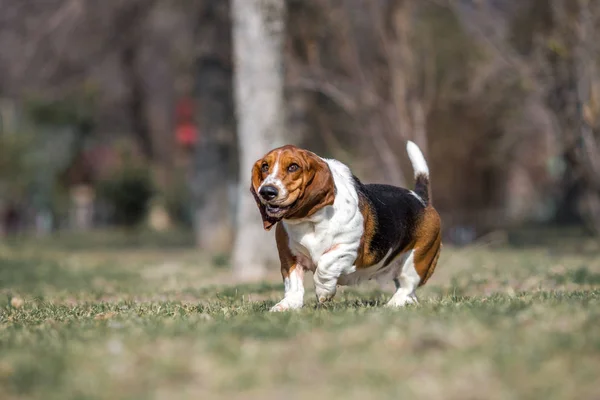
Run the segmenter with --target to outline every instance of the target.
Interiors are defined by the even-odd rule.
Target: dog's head
[[[288,145],[272,150],[254,164],[252,174],[251,191],[255,199],[263,220],[264,228],[269,231],[281,219],[298,219],[308,217],[323,207],[333,204],[335,196],[335,187],[332,174],[326,162],[313,153],[291,145]]]

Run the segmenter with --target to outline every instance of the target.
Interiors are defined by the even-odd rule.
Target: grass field
[[[222,258],[209,259],[188,246],[185,238],[172,237],[132,240],[114,233],[106,236],[76,237],[0,244],[0,399],[15,399],[360,399],[368,398],[453,399],[600,399],[600,247],[594,240],[566,239],[561,236],[517,246],[508,244],[457,249],[445,246],[436,274],[420,292],[421,305],[399,310],[383,309],[382,304],[389,298],[391,289],[372,286],[340,290],[332,304],[316,308],[310,274],[307,278],[307,305],[299,312],[275,314],[266,312],[283,294],[277,270],[261,283],[235,284]]]

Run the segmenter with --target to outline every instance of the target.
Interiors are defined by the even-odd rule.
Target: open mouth
[[[265,206],[267,214],[273,217],[277,217],[282,215],[289,207],[278,206],[276,205],[266,204],[266,206]]]

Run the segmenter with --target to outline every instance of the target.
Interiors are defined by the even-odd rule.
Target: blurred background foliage
[[[446,241],[464,245],[492,231],[538,224],[580,225],[597,234],[600,229],[600,164],[599,158],[600,94],[599,51],[600,13],[599,2],[580,0],[287,0],[283,21],[283,61],[286,140],[348,163],[362,180],[411,186],[413,176],[403,148],[407,139],[415,140],[427,155],[432,173],[434,201],[443,216]],[[241,144],[235,110],[232,2],[223,0],[190,0],[66,1],[0,0],[0,118],[0,210],[2,231],[7,234],[146,225],[154,229],[193,228],[198,246],[218,254],[231,251],[237,223],[238,191],[240,167]]]

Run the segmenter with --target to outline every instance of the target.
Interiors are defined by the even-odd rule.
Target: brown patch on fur
[[[326,162],[312,153],[303,150],[297,149],[304,158],[304,166],[302,170],[302,179],[304,183],[299,190],[300,192],[296,200],[295,204],[285,216],[286,219],[299,219],[309,217],[322,208],[333,204],[335,199],[335,186],[332,174]],[[288,188],[287,184],[284,180],[284,185]]]
[[[335,187],[333,177],[326,162],[313,153],[291,145],[287,145],[273,150],[268,153],[253,165],[251,190],[261,214],[263,221],[264,228],[268,230],[281,219],[296,219],[308,217],[323,207],[333,204],[335,197]],[[290,208],[283,216],[277,218],[267,215],[265,206],[259,199],[257,191],[261,184],[268,175],[272,173],[275,165],[279,165],[275,175],[285,187],[288,194],[286,199],[280,200],[277,206]],[[295,163],[299,168],[292,171],[288,168]],[[263,171],[263,164],[268,166],[267,170]]]
[[[441,240],[441,220],[438,213],[432,206],[425,208],[422,218],[417,226],[415,234],[414,257],[415,268],[421,279],[419,286],[424,285],[434,272],[441,250],[442,245]]]
[[[362,236],[356,261],[354,262],[357,269],[368,267],[378,262],[377,254],[371,252],[370,245],[372,239],[375,234],[377,225],[377,221],[373,211],[370,206],[369,202],[361,195],[359,197],[359,209],[363,217],[364,223],[363,222],[364,232]]]
[[[292,253],[289,247],[289,239],[287,233],[285,229],[281,223],[277,224],[275,234],[276,238],[276,242],[280,260],[281,266],[281,274],[284,279],[289,277],[290,272],[294,270],[295,268],[300,267],[297,262],[296,257]]]
[[[426,174],[420,174],[416,176],[414,192],[421,198],[426,205],[431,204],[431,198],[429,178]]]

